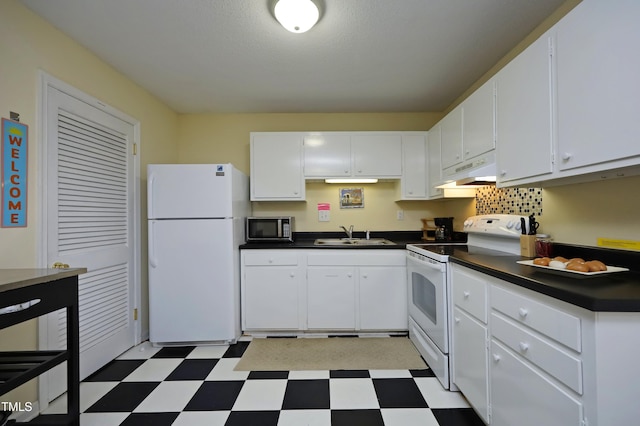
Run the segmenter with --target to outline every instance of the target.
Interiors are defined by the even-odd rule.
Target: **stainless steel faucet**
[[[352,239],[353,232],[354,226],[352,225],[351,224],[348,230],[345,226],[340,226],[340,228],[342,228],[347,235],[349,239]]]

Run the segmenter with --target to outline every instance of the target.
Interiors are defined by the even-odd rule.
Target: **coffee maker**
[[[440,217],[438,218],[434,218],[434,223],[436,227],[435,234],[435,241],[451,241],[453,234],[453,217]]]

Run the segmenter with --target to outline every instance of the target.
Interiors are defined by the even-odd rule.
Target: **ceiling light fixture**
[[[289,31],[295,33],[304,33],[313,27],[319,19],[320,15],[320,10],[316,0],[276,0],[273,9],[274,16],[283,27]]]

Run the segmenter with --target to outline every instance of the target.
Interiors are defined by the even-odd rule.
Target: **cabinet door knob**
[[[522,318],[526,318],[528,314],[528,310],[524,309],[525,308],[520,308],[518,312],[520,317]]]
[[[456,323],[460,323],[460,318],[459,317],[455,317],[455,321]]]
[[[525,342],[520,342],[519,345],[521,351],[524,352],[528,351],[529,347],[529,344]]]
[[[467,299],[469,298],[470,294],[470,292],[468,291],[464,291],[463,294],[464,298]]]
[[[348,277],[350,277],[348,278],[352,277],[352,273],[348,273],[347,276]]]
[[[290,277],[294,278],[295,277],[295,273],[293,272],[291,272],[290,275]]]
[[[366,279],[367,277],[368,279],[368,275],[367,274],[363,274],[362,277]]]
[[[493,354],[493,359],[495,363],[499,362],[501,358],[500,355],[496,354]]]
[[[269,260],[268,258],[268,263],[273,263],[274,261],[271,257]]]
[[[500,172],[500,176],[504,177],[505,176],[507,175],[507,171],[505,170],[501,170]]]
[[[570,160],[571,159],[573,155],[571,153],[567,152],[564,152],[562,156],[562,160],[566,162]]]

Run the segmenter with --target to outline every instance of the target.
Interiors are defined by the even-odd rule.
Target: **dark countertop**
[[[450,246],[450,261],[511,283],[592,311],[611,312],[640,312],[640,272],[633,268],[638,262],[631,264],[625,263],[626,258],[639,257],[640,253],[625,253],[610,259],[612,250],[587,249],[583,247],[574,248],[582,251],[582,257],[587,260],[598,259],[609,265],[628,267],[630,271],[588,277],[560,275],[542,270],[542,269],[516,263],[517,261],[532,259],[515,255],[507,255],[487,252],[481,253],[469,252],[467,246]],[[571,247],[566,245],[566,250],[560,254],[566,257],[577,257],[571,253]]]
[[[357,249],[371,249],[382,250],[391,249],[405,249],[407,244],[415,244],[424,243],[421,239],[422,235],[422,231],[397,231],[375,232],[370,232],[370,238],[384,238],[394,242],[394,245],[353,245],[343,246],[321,245],[314,245],[315,239],[328,238],[343,238],[346,236],[344,232],[298,232],[294,234],[294,242],[254,242],[241,245],[239,249],[317,249],[321,250],[332,249],[346,250]],[[365,238],[364,232],[354,232],[353,238]]]

